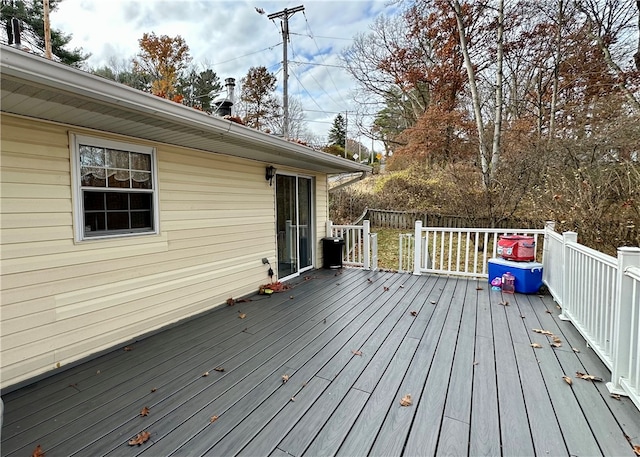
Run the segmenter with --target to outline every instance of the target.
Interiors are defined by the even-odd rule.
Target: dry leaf
[[[157,391],[157,389],[158,388],[154,387],[151,389],[151,393],[153,393]]]
[[[129,346],[127,346],[123,348],[125,352],[132,351],[133,349],[133,347]]]
[[[145,406],[141,411],[140,414],[142,416],[148,416],[150,411],[148,407]]]
[[[144,443],[149,440],[151,435],[148,431],[144,431],[140,433],[137,436],[132,439],[128,441],[129,446],[140,445]]]
[[[533,348],[542,348],[542,345],[538,343],[532,343],[531,346]]]
[[[227,305],[230,306],[234,306],[235,304],[235,300],[232,298],[228,298],[226,301]]]
[[[554,313],[552,311],[547,309],[547,310],[544,311],[549,314],[550,314]]]
[[[372,281],[369,277],[367,281],[370,283],[374,282]]]
[[[282,382],[285,383],[289,380],[289,375],[285,374],[286,375],[282,375]]]
[[[212,423],[218,420],[219,416],[215,415],[210,417],[210,423]]]
[[[246,318],[246,314],[245,313],[241,313],[239,312],[238,318],[242,319]]]
[[[563,376],[563,379],[567,384],[572,385],[572,380],[571,378],[567,376]]]
[[[45,452],[42,450],[41,445],[37,445],[32,454],[32,457],[43,457],[45,456]]]
[[[556,342],[552,343],[551,342],[550,346],[556,348],[560,348],[562,345],[562,343],[554,343]]]
[[[640,445],[634,445],[633,448],[635,454],[639,456],[640,456]]]
[[[400,401],[400,405],[404,407],[412,405],[412,399],[410,394],[406,394]]]
[[[532,331],[538,333],[549,336],[553,336],[553,333],[549,331],[540,329],[532,329]]]
[[[615,399],[617,400],[621,400],[621,395],[617,394],[610,393],[610,397]]]
[[[473,363],[474,367],[475,366],[479,364],[479,362],[475,361]]]
[[[214,371],[220,372],[224,372],[226,370],[222,367],[216,367],[215,366]]]
[[[573,346],[572,350],[577,353],[581,352],[580,351],[580,350],[574,347]]]
[[[296,401],[295,397],[291,397],[290,400],[291,402],[295,402]]]
[[[384,291],[389,291],[390,290],[389,287],[384,286]]]
[[[553,336],[552,339],[554,343],[561,343],[562,341],[559,337],[555,336]]]
[[[603,381],[602,378],[592,375],[584,374],[586,373],[576,372],[576,376],[581,379],[595,381],[601,382]]]
[[[355,355],[358,356],[362,356],[362,352],[358,350],[354,350],[350,351]]]
[[[435,306],[436,302],[437,301],[432,300],[431,299],[431,304],[434,304]]]
[[[499,305],[508,306],[509,306],[509,302],[507,301],[503,301],[505,302],[500,302]]]
[[[206,377],[209,376],[209,372],[207,371],[208,372],[204,372],[202,375],[202,377]]]
[[[410,315],[415,317],[416,315],[417,317],[418,312],[416,311],[412,311],[411,310]]]
[[[477,288],[476,286],[476,290],[483,290],[483,287],[478,286]]]
[[[402,284],[398,286],[400,287],[398,288],[404,288],[404,285]]]

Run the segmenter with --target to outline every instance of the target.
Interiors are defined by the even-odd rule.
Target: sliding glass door
[[[280,279],[296,274],[312,267],[313,247],[312,178],[278,174],[276,178],[276,209],[277,213],[276,222],[277,227],[278,275]]]

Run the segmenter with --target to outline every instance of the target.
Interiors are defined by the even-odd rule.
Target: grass
[[[378,239],[378,268],[385,270],[398,270],[399,264],[399,235],[403,233],[411,233],[411,230],[373,228],[371,232],[377,233]]]

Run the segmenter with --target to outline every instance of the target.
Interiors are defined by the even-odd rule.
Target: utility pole
[[[45,51],[45,55],[47,59],[51,60],[52,58],[51,34],[50,30],[49,9],[49,0],[43,0],[44,29]]]
[[[283,113],[284,117],[283,122],[283,135],[285,139],[288,138],[289,123],[288,112],[288,56],[287,45],[289,38],[289,34],[288,21],[291,16],[297,12],[304,11],[304,6],[302,5],[289,9],[286,8],[278,12],[270,14],[267,17],[272,20],[278,18],[282,19],[281,28],[283,40],[283,72],[284,76],[283,87]]]

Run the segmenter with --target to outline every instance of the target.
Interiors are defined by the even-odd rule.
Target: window
[[[74,154],[76,190],[76,236],[78,240],[109,236],[121,236],[139,234],[157,233],[157,195],[155,153],[153,148],[75,135]]]

